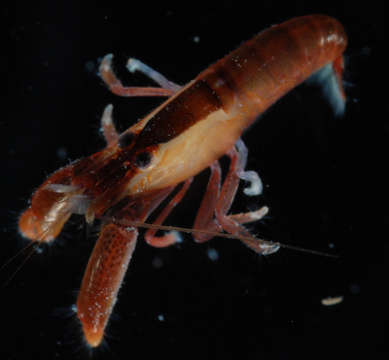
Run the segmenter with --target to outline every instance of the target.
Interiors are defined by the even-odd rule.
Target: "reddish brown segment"
[[[334,62],[338,65],[342,60],[342,54],[346,47],[347,38],[342,25],[336,19],[323,15],[312,15],[293,19],[265,30],[200,74],[198,78],[206,81],[220,100],[224,107],[228,108],[234,97],[238,96],[243,103],[242,110],[250,116],[250,109],[254,118],[248,116],[246,121],[252,121],[277,100],[326,64]],[[336,65],[334,70],[341,73],[343,69]]]
[[[133,228],[124,228],[111,223],[103,227],[99,238],[96,244],[84,275],[79,296],[77,302],[77,310],[78,316],[82,324],[85,337],[87,341],[91,346],[95,346],[99,345],[102,339],[107,322],[116,301],[116,297],[135,247],[138,231]]]
[[[84,334],[87,341],[90,346],[95,347],[99,345],[103,337],[105,329],[117,297],[118,292],[135,248],[138,233],[136,229],[112,223],[108,223],[102,227],[101,232],[88,263],[86,271],[85,271],[77,301],[77,314],[82,324]],[[118,204],[118,209],[113,210],[115,217],[121,218],[127,218],[138,221],[145,221],[150,212],[154,210],[166,197],[172,190],[172,188],[164,189],[157,193],[150,194],[139,199],[130,199],[124,203],[124,207]],[[115,222],[115,218],[111,219]]]
[[[40,241],[51,241],[59,234],[63,226],[70,216],[71,213],[66,205],[69,200],[69,193],[58,193],[48,190],[46,187],[51,184],[59,184],[68,185],[71,183],[73,170],[71,165],[58,170],[47,179],[34,194],[32,198],[30,207],[26,209],[19,219],[19,230],[25,237]]]

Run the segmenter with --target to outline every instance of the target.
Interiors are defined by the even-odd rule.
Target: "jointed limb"
[[[256,195],[261,188],[261,183],[258,175],[254,172],[245,172],[244,169],[247,158],[247,150],[243,142],[239,140],[234,148],[227,153],[231,160],[229,171],[220,191],[221,171],[218,162],[213,163],[210,168],[211,174],[206,191],[194,224],[194,229],[201,229],[213,231],[219,231],[224,230],[229,233],[238,236],[245,237],[241,241],[258,253],[265,254],[269,254],[278,250],[278,244],[270,244],[254,237],[240,224],[256,221],[260,219],[267,214],[269,208],[263,207],[255,211],[237,214],[227,215],[236,193],[241,178],[251,181],[251,186],[244,191],[248,195]],[[194,232],[195,241],[202,242],[212,239],[213,235],[203,234]]]
[[[134,58],[130,58],[127,63],[127,69],[132,73],[136,71],[142,72],[145,75],[154,81],[158,84],[163,88],[176,92],[181,89],[181,86],[170,81],[160,73],[150,67],[139,60]]]
[[[219,195],[220,191],[221,174],[221,170],[219,162],[215,161],[210,167],[211,172],[206,191],[201,202],[193,227],[195,229],[202,229],[219,232],[223,230],[217,222],[214,216],[215,209]],[[214,236],[198,232],[193,232],[193,238],[198,242],[204,242],[209,240]]]
[[[113,106],[110,104],[105,107],[101,120],[101,131],[103,134],[107,144],[108,145],[118,140],[119,136],[119,135],[117,131],[113,122],[112,115]]]
[[[171,245],[180,241],[179,234],[175,231],[171,231],[162,236],[154,236],[157,231],[156,229],[149,229],[145,235],[145,239],[148,244],[157,247],[166,247]],[[194,178],[188,178],[184,183],[181,189],[177,193],[169,202],[161,212],[153,223],[155,225],[161,225],[163,222],[174,208],[182,199],[186,193],[193,179]]]
[[[238,175],[244,173],[244,168],[247,158],[247,154],[239,152],[242,148],[242,142],[227,153],[231,161],[229,171],[224,182],[215,211],[217,221],[225,231],[231,234],[244,237],[241,241],[257,253],[266,255],[277,251],[279,248],[279,244],[269,244],[269,243],[253,237],[241,224],[239,220],[250,220],[248,221],[258,220],[267,213],[267,208],[265,207],[255,212],[250,212],[233,216],[234,215],[227,215],[230,208],[238,187],[240,178]]]
[[[120,80],[116,76],[112,69],[112,61],[113,55],[108,53],[103,59],[100,66],[100,75],[103,80],[111,91],[116,95],[128,97],[141,96],[172,96],[179,88],[179,86],[169,81],[160,74],[148,67],[145,69],[146,65],[139,62],[142,66],[138,65],[137,69],[143,72],[161,85],[166,87],[158,88],[160,87],[127,87],[123,86]]]

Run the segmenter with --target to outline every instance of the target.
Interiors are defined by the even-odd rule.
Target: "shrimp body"
[[[259,219],[265,211],[234,215],[227,215],[241,178],[258,183],[253,172],[244,172],[247,150],[239,139],[244,130],[278,99],[319,70],[326,68],[330,72],[335,111],[340,113],[344,110],[345,96],[342,88],[343,54],[347,40],[342,25],[335,19],[322,15],[313,15],[293,19],[265,30],[198,75],[193,81],[182,87],[164,81],[164,89],[144,90],[149,96],[157,92],[171,95],[167,100],[143,119],[119,135],[110,120],[110,107],[101,122],[108,146],[98,153],[77,161],[57,171],[34,193],[30,207],[20,216],[19,229],[24,236],[37,241],[50,241],[56,237],[72,213],[85,214],[87,221],[109,215],[113,220],[103,222],[101,233],[86,270],[77,304],[78,312],[87,341],[92,347],[100,344],[121,283],[135,246],[137,231],[117,223],[114,219],[127,219],[144,222],[149,215],[179,183],[184,183],[174,203],[170,202],[156,222],[160,224],[177,202],[181,200],[193,177],[207,167],[211,169],[210,182],[193,227],[229,232],[238,235],[250,235],[241,224]],[[113,74],[110,64],[111,56],[106,56],[99,70],[103,79],[112,91],[124,96],[140,95],[141,91],[124,88]],[[161,238],[154,236],[155,231],[146,232],[146,241],[155,246],[167,246],[177,241],[175,235],[168,234]],[[231,158],[230,170],[220,190],[220,169],[217,160],[225,154]],[[254,240],[247,240],[246,245],[259,253],[270,253],[279,249]],[[205,241],[211,237],[194,235],[196,241]],[[251,189],[246,192],[252,195],[260,191]]]

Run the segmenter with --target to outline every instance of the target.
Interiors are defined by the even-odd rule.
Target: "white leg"
[[[238,177],[243,180],[250,182],[250,186],[246,187],[243,191],[246,195],[251,196],[256,196],[261,194],[263,190],[263,184],[257,172],[255,171],[244,171],[247,162],[248,150],[243,141],[239,138],[235,145],[240,156],[240,168],[237,173]]]
[[[109,54],[104,57],[102,61],[99,69],[100,75],[102,79],[108,87],[112,93],[117,95],[126,97],[143,96],[170,96],[177,92],[167,88],[151,87],[125,87],[121,82],[116,76],[112,69],[112,63],[113,55]]]
[[[101,127],[100,131],[102,132],[107,143],[107,145],[109,145],[113,142],[118,140],[119,136],[119,135],[113,123],[112,116],[112,114],[113,106],[110,104],[105,107],[101,120]]]
[[[181,86],[170,81],[160,73],[150,67],[139,60],[134,58],[130,58],[127,63],[127,69],[132,73],[138,71],[142,73],[154,81],[158,84],[163,88],[176,92],[180,90]]]

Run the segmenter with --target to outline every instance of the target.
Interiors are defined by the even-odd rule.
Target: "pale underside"
[[[239,115],[238,111],[230,111],[227,114],[223,109],[219,109],[195,124],[178,136],[168,142],[159,145],[149,166],[142,170],[132,178],[127,187],[128,194],[135,194],[163,188],[177,184],[197,174],[223,155],[232,147],[241,134],[246,125],[247,119]]]

